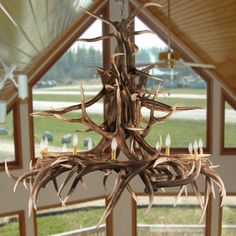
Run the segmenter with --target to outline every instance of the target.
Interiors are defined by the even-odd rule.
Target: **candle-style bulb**
[[[198,144],[199,148],[202,148],[203,146],[203,142],[201,138],[200,137]]]
[[[156,147],[156,151],[159,151],[160,147],[160,144],[157,140]]]
[[[170,156],[170,151],[171,139],[169,133],[166,137],[165,141],[166,151],[166,155],[169,156]]]
[[[188,148],[190,154],[192,155],[193,153],[193,146],[191,142],[190,141]]]
[[[197,140],[195,140],[193,146],[194,152],[196,153],[198,149],[198,144]]]
[[[165,141],[165,145],[166,147],[170,147],[171,143],[171,141],[170,134],[167,134]]]
[[[77,134],[74,134],[73,137],[73,155],[77,155],[77,150],[78,138]]]
[[[196,160],[198,160],[198,143],[196,139],[193,144],[194,155]]]
[[[93,146],[93,143],[91,138],[89,138],[88,141],[87,146],[88,150],[91,150]]]
[[[111,148],[112,150],[116,150],[117,148],[117,142],[115,138],[113,138],[111,144]]]
[[[200,154],[203,154],[203,142],[201,138],[200,138],[198,142],[199,150]]]
[[[73,137],[73,146],[77,146],[78,142],[78,138],[77,134],[74,134]]]
[[[45,136],[44,141],[44,148],[46,152],[48,148],[48,140],[47,136]]]
[[[42,139],[40,143],[40,151],[43,152],[44,150],[44,140]]]
[[[111,143],[111,147],[112,151],[111,160],[116,160],[116,156],[117,142],[115,138],[113,138]]]

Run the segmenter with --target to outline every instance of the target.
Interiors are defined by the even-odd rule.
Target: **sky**
[[[135,41],[137,45],[138,46],[144,48],[157,47],[162,48],[167,46],[159,37],[153,34],[142,34],[144,35],[140,35],[136,36]],[[101,30],[102,26],[101,21],[97,20],[84,32],[84,34],[80,37],[83,38],[91,38],[101,36],[102,34]],[[101,41],[97,42],[76,42],[71,48],[75,49],[79,46],[91,47],[91,46],[98,50],[102,51],[102,42]],[[137,18],[136,17],[135,24],[135,30],[146,30],[149,28]]]

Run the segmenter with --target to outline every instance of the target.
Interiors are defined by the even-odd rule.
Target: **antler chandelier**
[[[224,184],[209,159],[210,155],[203,154],[202,149],[194,146],[194,153],[190,148],[190,154],[170,154],[168,143],[164,153],[161,142],[155,147],[150,146],[145,140],[153,125],[166,120],[173,112],[196,109],[200,107],[182,107],[170,106],[157,101],[158,90],[154,92],[146,89],[145,85],[148,79],[159,79],[148,73],[151,69],[157,66],[155,63],[142,69],[135,67],[134,56],[138,49],[132,40],[133,35],[146,33],[146,31],[133,31],[132,22],[142,9],[149,6],[160,6],[154,3],[147,3],[135,10],[132,14],[118,22],[114,22],[84,10],[88,14],[110,26],[113,32],[107,35],[91,39],[82,39],[89,42],[111,38],[116,39],[117,45],[115,53],[111,57],[110,69],[96,68],[104,84],[101,91],[89,101],[85,101],[84,92],[81,84],[81,104],[76,105],[56,110],[50,110],[34,113],[34,115],[47,117],[51,116],[62,121],[80,123],[86,125],[89,131],[94,131],[103,137],[100,141],[92,150],[78,152],[75,142],[73,152],[65,152],[55,153],[44,150],[41,154],[30,166],[30,170],[18,178],[10,174],[6,164],[6,171],[8,175],[16,180],[15,189],[20,182],[30,185],[29,206],[36,208],[36,202],[40,190],[46,186],[49,182],[53,182],[59,198],[64,205],[73,193],[79,183],[83,183],[83,177],[92,172],[99,171],[104,172],[104,187],[108,176],[112,173],[117,173],[113,191],[108,194],[110,200],[102,217],[100,223],[110,214],[126,188],[134,197],[135,195],[129,183],[134,177],[139,176],[145,187],[144,191],[149,195],[149,210],[152,204],[154,193],[163,188],[174,187],[180,187],[178,198],[189,183],[192,187],[194,192],[200,202],[204,216],[210,194],[214,189],[213,185],[218,186],[223,201],[225,194]],[[88,115],[86,109],[104,97],[107,101],[105,121],[100,125],[95,124]],[[196,181],[200,175],[205,176],[206,184],[205,200],[203,203]],[[67,118],[66,113],[81,110],[81,118]],[[67,174],[60,187],[57,182],[57,177],[66,172]],[[142,108],[149,109],[150,115],[148,119],[144,118],[141,112]],[[62,193],[65,187],[72,179],[72,183],[68,191],[63,198]],[[118,160],[121,152],[128,160]],[[145,123],[145,127],[141,128],[141,122]],[[158,112],[165,115],[155,116]]]

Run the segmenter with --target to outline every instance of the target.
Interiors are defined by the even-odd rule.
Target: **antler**
[[[31,165],[30,170],[18,178],[11,175],[6,164],[6,172],[12,178],[17,179],[14,191],[20,182],[30,185],[30,191],[29,208],[35,207],[39,191],[52,181],[59,198],[64,206],[80,182],[83,184],[83,177],[92,172],[99,171],[104,172],[104,187],[108,176],[115,171],[117,175],[113,191],[109,195],[109,203],[99,224],[109,215],[117,203],[126,187],[134,199],[135,195],[129,184],[135,176],[139,176],[145,187],[144,191],[149,194],[149,210],[152,204],[154,193],[162,188],[180,186],[177,200],[181,195],[187,184],[191,184],[194,192],[200,202],[204,216],[210,193],[214,191],[214,184],[221,190],[222,202],[226,194],[223,182],[208,159],[209,155],[199,155],[195,157],[190,154],[181,154],[168,156],[161,152],[161,147],[157,150],[146,142],[145,138],[151,130],[152,126],[169,118],[174,112],[186,110],[199,109],[199,107],[179,107],[167,105],[156,100],[159,88],[155,92],[144,89],[147,79],[160,79],[148,74],[149,70],[157,66],[156,64],[149,65],[141,70],[136,69],[133,57],[138,47],[131,41],[131,35],[146,33],[146,31],[136,32],[130,32],[130,25],[136,15],[144,8],[150,6],[159,6],[159,4],[147,3],[135,10],[128,18],[118,22],[112,22],[94,14],[84,10],[88,14],[104,22],[112,27],[114,33],[92,39],[86,39],[82,41],[95,41],[115,37],[117,44],[116,52],[111,56],[111,67],[107,70],[98,67],[97,72],[103,79],[103,88],[95,97],[86,102],[82,85],[81,86],[81,104],[59,109],[33,113],[34,116],[51,116],[62,121],[82,123],[88,127],[87,132],[94,131],[103,137],[93,149],[73,154],[69,152],[61,153],[46,153],[42,159],[38,158],[35,163]],[[107,98],[108,103],[106,106],[107,116],[104,122],[100,125],[95,124],[90,118],[86,109],[103,98]],[[114,137],[117,141],[118,147],[118,155],[121,151],[126,157],[126,161],[112,160],[111,142]],[[206,177],[205,203],[202,203],[196,180],[201,175]],[[146,119],[147,126],[143,129],[140,124],[143,119],[141,108],[147,108],[150,112],[150,117]],[[81,117],[72,119],[66,118],[64,114],[76,110],[81,110]],[[59,187],[57,179],[64,172],[68,173]],[[70,189],[63,198],[64,187],[73,179]],[[163,116],[156,117],[154,112],[166,112]]]

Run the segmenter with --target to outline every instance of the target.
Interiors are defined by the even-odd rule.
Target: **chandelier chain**
[[[122,21],[125,17],[125,0],[122,0],[121,3],[121,8],[120,6],[121,14],[121,19]]]

